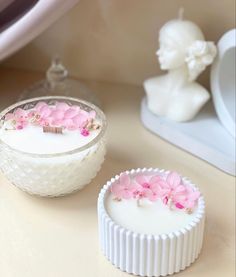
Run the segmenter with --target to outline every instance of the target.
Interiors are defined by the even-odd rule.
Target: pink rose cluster
[[[111,190],[112,194],[114,195],[116,200],[129,199],[135,199],[139,200],[145,198],[153,202],[159,199],[161,199],[163,203],[171,208],[175,207],[178,209],[185,209],[188,211],[190,211],[196,206],[198,198],[200,197],[200,192],[195,190],[190,186],[185,184],[179,174],[175,172],[170,172],[167,176],[155,175],[150,176],[146,175],[137,175],[135,178],[131,179],[129,175],[125,173],[120,175],[119,182],[112,185]]]
[[[95,119],[96,115],[95,111],[88,112],[82,109],[78,106],[69,106],[67,103],[61,102],[56,103],[54,106],[48,104],[44,102],[40,102],[32,109],[27,111],[20,108],[16,109],[14,113],[10,113],[6,114],[5,119],[6,121],[10,121],[15,130],[20,130],[27,126],[30,123],[36,125],[43,126],[61,127],[65,129],[72,130],[80,130],[81,134],[85,136],[89,135],[89,130],[88,125]]]

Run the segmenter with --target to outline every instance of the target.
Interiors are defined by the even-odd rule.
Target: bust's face
[[[180,46],[176,43],[169,37],[163,33],[164,34],[160,34],[159,42],[160,46],[159,50],[156,53],[159,59],[159,61],[161,69],[166,70],[174,69],[179,67],[183,65],[185,57],[184,53],[180,48]]]

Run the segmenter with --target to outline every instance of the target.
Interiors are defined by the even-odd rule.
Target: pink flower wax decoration
[[[181,178],[176,172],[172,172],[170,173],[169,173],[166,179],[167,180],[161,180],[159,184],[160,184],[160,189],[162,197],[164,203],[167,204],[171,205],[171,203],[177,204],[176,207],[179,208],[183,208],[178,205],[179,199],[183,199],[182,198],[186,193],[186,188],[183,183]]]
[[[158,176],[152,176],[138,175],[135,179],[135,181],[137,185],[137,189],[133,196],[136,198],[140,198],[140,194],[141,196],[141,198],[149,198],[147,199],[151,201],[155,201],[158,199],[160,192],[159,185],[160,177]]]
[[[168,205],[169,209],[173,209],[173,206],[178,209],[185,209],[189,214],[194,207],[195,207],[200,196],[200,193],[189,186],[185,185],[181,177],[177,172],[171,172],[164,176],[158,174],[152,175],[139,174],[133,179],[125,173],[121,174],[119,181],[111,187],[111,191],[115,198],[119,200],[126,199],[147,199],[152,202],[154,202],[160,199],[164,205]],[[140,200],[137,205],[140,206]]]
[[[28,125],[27,114],[27,112],[20,108],[17,109],[13,112],[15,113],[10,113],[6,114],[5,119],[7,121],[11,124],[13,129],[20,130],[24,128]]]
[[[133,197],[136,190],[137,190],[137,186],[131,181],[130,177],[126,174],[121,174],[120,178],[120,182],[115,185],[111,187],[111,191],[114,195],[117,200],[125,199],[129,199]]]
[[[12,129],[19,130],[23,129],[29,124],[45,127],[45,126],[58,127],[72,131],[75,130],[80,130],[81,136],[88,136],[91,129],[95,129],[94,126],[95,126],[94,121],[96,117],[96,112],[94,111],[87,112],[87,111],[81,109],[77,106],[69,106],[67,103],[59,102],[52,106],[44,102],[40,102],[35,105],[36,106],[28,111],[26,111],[20,108],[16,109],[13,113],[9,113],[5,115],[5,121],[11,124]],[[99,129],[99,124],[96,124],[96,129]]]

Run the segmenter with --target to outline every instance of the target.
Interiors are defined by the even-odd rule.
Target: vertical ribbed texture
[[[169,247],[170,243],[169,238],[167,235],[163,235],[161,236],[162,240],[162,245],[161,262],[161,274],[162,276],[166,276],[168,273],[168,264],[170,248]]]
[[[140,238],[140,249],[139,262],[140,266],[139,271],[139,275],[144,276],[145,276],[146,265],[147,253],[147,247],[146,236],[144,235],[140,235],[139,240]]]
[[[202,245],[204,229],[204,202],[203,198],[200,199],[198,208],[199,212],[193,222],[180,230],[169,234],[156,236],[152,235],[138,234],[125,229],[113,222],[106,212],[104,205],[104,198],[107,190],[111,183],[109,183],[104,188],[100,194],[98,204],[99,234],[101,247],[104,254],[115,266],[126,272],[142,276],[164,276],[178,272],[184,269],[192,263],[199,255]],[[118,178],[111,180],[114,181]]]
[[[115,226],[114,231],[115,235],[114,236],[114,260],[113,258],[114,262],[114,265],[118,267],[119,266],[120,250],[120,238],[119,233],[120,229],[119,231],[120,228],[117,226]]]
[[[132,233],[129,231],[127,231],[126,234],[126,250],[125,248],[126,254],[126,269],[125,271],[129,273],[133,272],[132,271],[132,266],[133,252],[132,248],[133,246]]]
[[[179,232],[171,233],[170,235],[154,236],[140,235],[121,228],[103,215],[99,214],[99,222],[100,241],[102,249],[106,257],[117,267],[126,272],[142,276],[165,276],[179,271],[184,269],[188,266],[198,257],[201,247],[203,235],[204,217],[197,222],[190,225],[185,229]]]
[[[171,234],[169,235],[170,239],[170,246],[169,251],[170,249],[169,256],[169,267],[168,265],[169,270],[168,272],[169,274],[173,274],[175,270],[175,266],[176,260],[175,262],[176,256],[176,247],[177,237],[173,234]]]
[[[154,266],[154,258],[153,260],[154,254],[154,240],[153,236],[148,236],[147,239],[147,270],[146,275],[149,276],[153,276]]]
[[[126,259],[126,241],[125,230],[123,229],[121,229],[119,234],[118,234],[120,241],[120,254],[119,252],[120,261],[119,266],[121,270],[125,271]],[[112,261],[111,261],[112,263],[114,262]]]
[[[139,258],[140,248],[140,244],[139,235],[137,234],[133,234],[133,259],[132,264],[133,262],[132,267],[132,273],[137,275],[139,272]]]
[[[181,268],[182,263],[183,251],[183,247],[182,247],[183,245],[184,235],[183,233],[178,231],[179,232],[176,232],[177,237],[176,240],[176,255],[174,268],[174,272],[179,272]]]
[[[162,247],[162,241],[160,237],[158,236],[156,237],[155,237],[154,254],[154,260],[153,258],[154,266],[154,270],[153,275],[156,276],[160,276],[161,272],[161,263]]]

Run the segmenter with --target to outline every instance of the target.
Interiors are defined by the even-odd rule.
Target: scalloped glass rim
[[[60,153],[50,154],[38,154],[30,153],[18,150],[18,149],[13,148],[6,143],[1,140],[1,137],[0,139],[0,143],[12,151],[24,155],[31,157],[42,158],[50,158],[62,156],[75,154],[83,151],[93,146],[97,143],[104,137],[107,126],[106,116],[105,115],[102,110],[98,108],[98,107],[91,103],[81,99],[71,97],[59,96],[44,96],[46,97],[41,97],[33,98],[18,102],[10,106],[3,110],[0,114],[0,122],[6,114],[10,112],[23,105],[35,102],[50,100],[56,100],[60,101],[62,100],[72,102],[74,102],[74,104],[82,104],[88,107],[96,112],[96,114],[101,121],[101,129],[98,135],[92,140],[87,144],[81,147],[76,148],[70,151]]]

